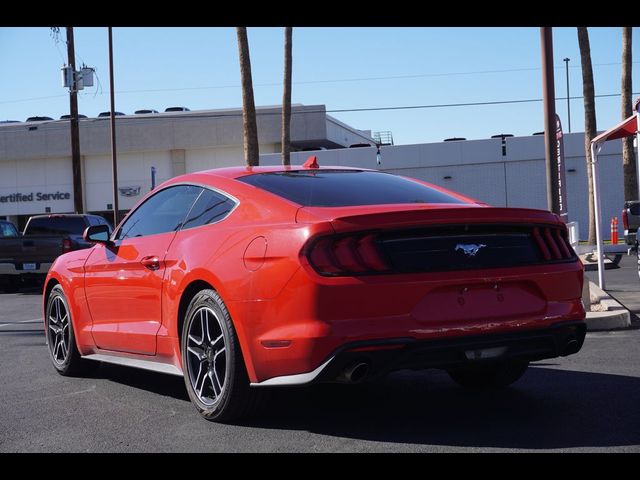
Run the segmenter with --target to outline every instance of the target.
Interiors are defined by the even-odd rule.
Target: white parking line
[[[17,322],[0,324],[0,328],[12,325],[15,325],[27,323],[38,323],[43,322],[43,318],[36,318],[38,319],[33,319],[25,320]]]

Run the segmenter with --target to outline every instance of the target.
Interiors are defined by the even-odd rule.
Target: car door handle
[[[160,267],[160,261],[158,257],[156,256],[148,256],[141,259],[141,264],[146,268],[153,271],[158,270]]]

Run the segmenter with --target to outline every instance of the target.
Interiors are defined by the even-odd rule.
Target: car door
[[[156,354],[156,336],[162,322],[161,298],[166,264],[173,260],[166,257],[169,247],[189,210],[202,191],[201,187],[186,185],[177,185],[163,189],[147,199],[126,219],[113,236],[113,245],[96,244],[85,265],[85,288],[88,305],[92,319],[92,332],[94,340],[100,349],[151,355]]]

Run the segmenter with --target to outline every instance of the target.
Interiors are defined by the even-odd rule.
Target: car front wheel
[[[77,348],[69,306],[61,285],[56,285],[52,290],[47,302],[45,325],[49,355],[54,367],[63,376],[73,376],[87,374],[99,366],[99,362],[82,359]]]

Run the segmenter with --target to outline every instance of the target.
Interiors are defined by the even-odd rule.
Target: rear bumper
[[[303,268],[297,271],[278,296],[268,300],[228,303],[232,317],[240,320],[237,327],[249,376],[253,384],[261,384],[275,378],[296,376],[296,383],[307,383],[309,374],[316,371],[345,346],[360,342],[370,342],[406,339],[406,343],[419,342],[446,341],[473,337],[482,338],[542,330],[568,322],[584,322],[585,313],[581,300],[583,277],[582,263],[576,262],[514,269],[501,269],[354,278],[319,278]]]
[[[35,264],[35,269],[29,270],[25,270],[23,263],[16,264],[12,263],[0,263],[0,275],[22,275],[31,274],[46,275],[51,267],[52,263],[46,263],[30,262]]]
[[[635,245],[637,240],[637,235],[635,231],[634,232],[630,232],[626,229],[624,234],[625,242],[628,245]]]
[[[402,369],[424,369],[433,368],[448,369],[481,362],[501,361],[514,359],[532,361],[569,355],[578,352],[582,347],[586,333],[586,325],[584,321],[572,321],[554,325],[548,328],[502,334],[468,336],[434,340],[419,340],[404,338],[356,342],[346,344],[335,351],[316,369],[308,373],[275,377],[252,385],[257,386],[298,385],[321,382],[340,382],[344,372],[356,365],[363,364],[367,366],[367,378],[372,378]]]

